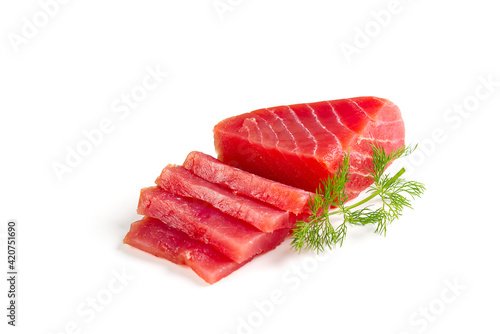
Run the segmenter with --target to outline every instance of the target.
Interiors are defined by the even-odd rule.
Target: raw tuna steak
[[[193,151],[187,157],[183,165],[183,167],[200,177],[212,183],[218,184],[229,188],[233,191],[269,204],[282,210],[291,212],[295,214],[299,214],[305,211],[309,197],[313,195],[312,193],[258,176],[228,165],[210,156],[200,152]]]
[[[336,171],[346,152],[350,153],[351,181],[347,187],[351,200],[372,183],[368,176],[367,168],[371,167],[371,144],[377,144],[384,148],[387,152],[404,145],[404,124],[398,107],[388,100],[375,97],[358,97],[355,98],[276,107],[258,110],[226,119],[217,124],[214,129],[215,146],[220,160],[231,165],[266,178],[310,191],[315,191],[321,180]]]
[[[241,263],[259,253],[273,249],[283,241],[289,232],[289,228],[280,229],[270,233],[264,233],[253,226],[229,216],[212,207],[206,203],[195,199],[181,197],[165,191],[157,187],[149,187],[141,190],[137,213],[158,219],[169,226],[185,233],[190,237],[211,246],[238,263]]]
[[[133,223],[123,241],[124,243],[159,257],[164,258],[174,263],[188,266],[199,276],[208,283],[212,284],[236,270],[250,260],[242,263],[237,263],[211,247],[201,242],[192,239],[185,234],[168,226],[155,218],[145,217]]]
[[[265,204],[234,193],[226,188],[207,181],[195,175],[188,170],[181,166],[167,165],[157,179],[156,184],[166,191],[180,196],[193,198],[204,201],[228,215],[246,222],[254,226],[264,232],[271,232],[278,229],[287,227],[290,228],[294,225],[295,219],[288,212],[271,207]]]

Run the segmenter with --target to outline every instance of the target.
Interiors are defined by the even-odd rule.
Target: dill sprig
[[[393,176],[384,174],[385,170],[394,160],[410,154],[415,150],[416,146],[412,147],[402,146],[387,154],[383,147],[372,144],[372,168],[368,169],[369,177],[374,181],[367,191],[370,195],[364,199],[348,206],[345,204],[348,198],[345,185],[350,182],[349,165],[349,152],[346,153],[336,173],[323,180],[316,191],[316,195],[309,198],[308,207],[311,213],[306,221],[298,221],[293,231],[292,247],[297,251],[314,249],[319,253],[338,244],[342,246],[347,230],[347,225],[376,225],[376,233],[386,234],[387,226],[400,217],[405,207],[412,208],[410,200],[421,196],[425,189],[424,184],[414,181],[408,181],[400,177],[404,174],[406,169],[402,168]],[[380,207],[373,209],[369,206],[354,210],[378,196],[381,203]],[[336,228],[330,223],[330,216],[339,215],[342,219]],[[335,210],[329,211],[334,206]]]

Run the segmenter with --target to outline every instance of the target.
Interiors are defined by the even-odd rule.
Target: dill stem
[[[377,189],[379,190],[374,191],[371,195],[360,201],[343,209],[333,211],[328,213],[328,216],[348,211],[361,205],[369,201],[378,195],[379,195],[382,189]],[[405,173],[405,169],[401,168],[387,183],[387,185],[391,185],[394,182],[404,173]]]

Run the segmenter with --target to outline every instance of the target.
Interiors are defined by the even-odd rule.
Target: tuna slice
[[[321,180],[336,171],[346,152],[350,153],[350,166],[351,180],[346,187],[351,199],[355,197],[372,183],[367,170],[372,164],[370,144],[377,144],[384,148],[387,152],[404,145],[404,124],[398,107],[388,100],[375,97],[359,97],[355,98],[276,107],[258,110],[223,120],[214,127],[215,146],[220,160],[231,165],[260,176],[309,191],[315,191]]]
[[[291,228],[283,228],[270,233],[264,233],[253,226],[229,216],[223,213],[204,202],[190,198],[184,198],[165,191],[157,187],[149,187],[141,190],[137,213],[158,219],[169,226],[185,233],[190,237],[211,246],[238,263],[242,263],[255,255],[275,248],[283,241],[289,232]]]
[[[291,212],[295,214],[299,214],[305,211],[309,197],[313,194],[304,190],[267,179],[228,165],[210,156],[200,152],[193,151],[187,157],[183,165],[183,167],[200,177],[212,183],[221,185],[231,189],[235,192],[258,200],[269,204],[282,210]]]
[[[295,218],[287,212],[269,206],[261,202],[234,193],[228,189],[200,178],[181,166],[167,165],[162,172],[156,181],[157,185],[166,191],[180,196],[194,198],[208,203],[222,212],[228,215],[246,222],[254,226],[264,232],[271,232],[278,229],[287,227],[290,228],[295,224]]]
[[[185,234],[168,226],[155,218],[145,217],[133,223],[123,242],[129,245],[159,257],[164,258],[174,263],[188,266],[199,276],[208,283],[212,284],[236,270],[250,260],[238,264],[213,248],[201,242],[191,239]]]

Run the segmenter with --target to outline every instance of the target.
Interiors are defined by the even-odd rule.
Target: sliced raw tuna
[[[350,153],[351,181],[347,187],[351,200],[372,183],[368,176],[367,168],[371,168],[371,144],[376,144],[384,148],[388,153],[404,144],[404,124],[398,107],[388,100],[374,97],[358,97],[355,98],[276,107],[258,110],[223,120],[214,127],[215,146],[220,160],[231,165],[266,178],[310,191],[315,191],[321,180],[336,171],[346,152]],[[260,133],[257,140],[255,134]]]
[[[210,182],[224,186],[236,192],[269,204],[282,210],[288,211],[295,214],[299,214],[305,211],[309,197],[315,195],[301,189],[270,180],[228,165],[210,156],[200,152],[193,151],[187,157],[183,165],[183,167],[200,177]]]
[[[238,264],[210,246],[191,238],[184,233],[170,227],[155,218],[145,217],[133,223],[123,241],[124,243],[177,264],[189,266],[195,273],[208,283],[212,284],[236,270],[250,260]]]
[[[200,178],[182,166],[168,165],[157,179],[156,184],[166,191],[180,196],[198,199],[206,202],[228,215],[246,222],[256,227],[263,232],[271,232],[277,229],[288,227],[291,228],[295,223],[295,218],[287,212],[270,206],[258,201],[234,193],[228,189]]]
[[[141,190],[137,213],[158,219],[169,226],[185,233],[190,237],[211,246],[238,263],[242,263],[257,254],[273,249],[283,241],[289,232],[291,228],[283,228],[270,233],[262,232],[253,226],[225,214],[206,203],[195,199],[181,197],[163,190],[157,187],[149,187]]]

